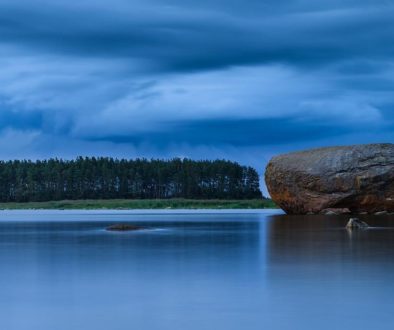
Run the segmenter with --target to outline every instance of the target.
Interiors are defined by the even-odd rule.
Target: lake
[[[0,211],[0,329],[9,330],[90,330],[157,330],[182,330],[223,329],[227,330],[346,329],[394,329],[394,216],[360,217],[374,227],[364,231],[348,231],[344,228],[349,216],[286,216],[277,210],[249,211],[169,211]],[[122,222],[143,225],[146,229],[133,232],[108,232],[103,229],[108,225]]]

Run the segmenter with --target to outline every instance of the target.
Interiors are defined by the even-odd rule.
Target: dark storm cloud
[[[20,4],[7,1],[0,5],[0,37],[4,42],[13,43],[33,51],[75,56],[124,58],[146,60],[154,68],[169,71],[210,69],[238,65],[280,62],[295,65],[316,65],[341,59],[374,58],[391,58],[394,52],[394,31],[393,8],[386,2],[357,2],[350,1],[332,2],[331,6],[318,6],[315,1],[289,1],[277,6],[274,1],[248,1],[247,5],[242,1],[222,2],[206,2],[199,6],[197,2],[171,1],[138,2],[114,1],[111,6],[99,1],[72,6],[63,1],[47,2],[30,0]]]
[[[4,108],[0,105],[0,127],[4,129],[5,128],[16,128],[21,130],[38,129],[42,128],[44,126],[43,123],[44,121],[42,113],[38,112],[23,112],[25,113],[18,112]]]
[[[293,143],[298,143],[308,141],[312,135],[316,139],[331,137],[337,137],[352,131],[344,127],[335,127],[321,123],[305,122],[301,123],[295,118],[287,119],[261,119],[257,120],[253,119],[233,120],[224,119],[210,120],[205,121],[201,120],[171,123],[165,123],[166,130],[149,132],[132,135],[114,135],[104,136],[95,139],[115,143],[132,143],[139,144],[147,142],[160,147],[178,143],[180,135],[183,142],[192,145],[208,145],[212,143],[226,145],[251,146],[268,145],[272,143],[279,144],[288,143],[290,136]]]

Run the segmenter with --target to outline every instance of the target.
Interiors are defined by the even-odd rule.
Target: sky
[[[159,158],[186,157],[196,159],[224,158],[253,166],[262,174],[269,159],[279,153],[321,146],[394,141],[394,2],[389,0],[198,0],[113,0],[109,1],[97,0],[0,0],[0,159],[37,159],[56,157],[69,159],[78,156],[111,156],[121,158],[150,157]]]

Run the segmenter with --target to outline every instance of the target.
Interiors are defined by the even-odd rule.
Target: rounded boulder
[[[394,144],[367,144],[350,146],[328,147],[290,153],[277,156],[271,159],[266,168],[265,179],[268,190],[274,202],[289,214],[324,213],[325,209],[336,210],[347,209],[354,213],[372,213],[384,211],[394,212]]]

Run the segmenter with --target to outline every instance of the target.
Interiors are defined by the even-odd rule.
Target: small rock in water
[[[326,208],[321,211],[320,214],[327,215],[334,215],[349,214],[351,213],[349,209],[347,208]]]
[[[115,224],[106,228],[107,231],[130,231],[139,230],[143,229],[143,227],[131,224]]]
[[[378,211],[380,212],[376,212],[373,214],[378,215],[386,215],[389,213],[386,211]]]
[[[328,210],[323,213],[321,214],[328,215],[338,215],[335,211],[329,210]]]
[[[369,227],[368,224],[362,221],[358,218],[350,218],[346,226],[346,228],[351,229],[365,229]]]

